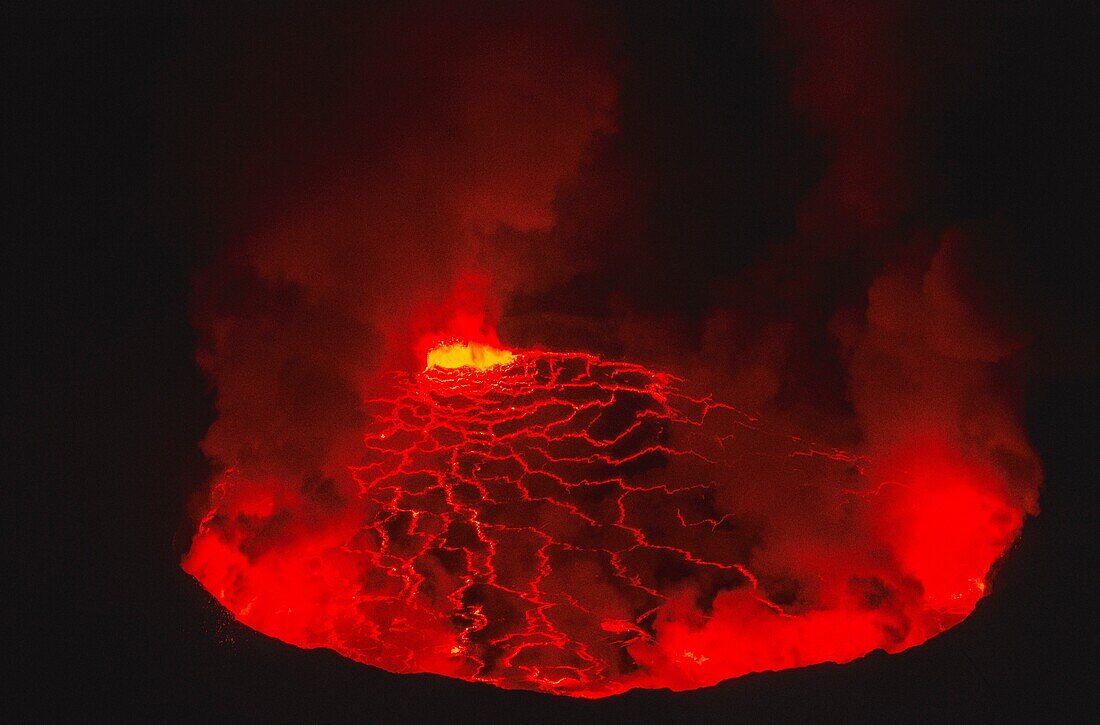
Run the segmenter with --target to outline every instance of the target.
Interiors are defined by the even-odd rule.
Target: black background
[[[876,652],[853,664],[758,674],[689,693],[642,692],[591,702],[504,691],[431,676],[397,676],[352,663],[330,652],[299,650],[237,626],[178,565],[187,496],[209,473],[196,445],[212,419],[212,399],[192,361],[195,339],[186,315],[192,274],[211,255],[211,225],[179,165],[166,164],[165,97],[184,108],[171,79],[180,57],[202,59],[202,36],[179,6],[76,13],[56,7],[6,18],[6,190],[4,284],[9,393],[4,414],[6,497],[3,550],[9,562],[4,596],[10,678],[3,708],[17,714],[52,713],[83,721],[116,714],[158,720],[332,721],[665,720],[988,720],[1021,716],[1095,718],[1097,445],[1095,378],[1095,276],[1088,262],[1098,229],[1086,219],[1096,202],[1094,122],[1085,109],[1096,97],[1096,12],[1052,11],[1040,3],[1013,3],[964,17],[944,12],[957,32],[981,29],[988,58],[985,77],[954,112],[931,128],[936,166],[956,181],[937,205],[950,218],[998,216],[1014,233],[995,254],[1037,336],[1027,383],[1026,425],[1047,471],[1041,516],[1029,522],[989,596],[964,623],[919,648],[891,657]],[[667,17],[637,13],[627,22],[627,43],[655,55],[654,70],[674,65],[701,78],[733,65],[706,14]],[[737,99],[705,90],[676,99],[679,120],[654,121],[655,134],[708,126],[704,119]],[[677,273],[690,282],[692,265],[706,265],[709,251],[679,249]],[[246,35],[251,12],[217,16]],[[218,68],[213,51],[194,78]],[[655,70],[638,82],[673,83]],[[755,106],[766,110],[772,102],[763,90]]]

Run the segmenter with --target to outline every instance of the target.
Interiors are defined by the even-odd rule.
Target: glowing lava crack
[[[396,672],[430,672],[497,685],[596,698],[636,687],[694,688],[753,671],[852,659],[881,646],[893,652],[919,643],[965,617],[984,591],[986,570],[1017,534],[1022,516],[1000,499],[986,477],[932,444],[903,475],[873,480],[862,462],[838,451],[817,451],[759,429],[751,418],[726,405],[681,392],[682,380],[632,364],[606,361],[585,354],[472,352],[456,344],[421,374],[393,376],[389,395],[365,402],[371,420],[363,439],[362,459],[349,476],[312,474],[288,482],[230,470],[218,484],[183,565],[245,625],[295,645],[331,648],[350,658]],[[810,522],[785,513],[803,506],[814,513]]]

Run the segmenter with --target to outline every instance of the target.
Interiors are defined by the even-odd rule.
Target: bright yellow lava
[[[456,368],[469,367],[481,370],[485,370],[495,366],[510,363],[515,359],[515,355],[509,351],[496,348],[486,344],[478,343],[456,343],[443,343],[428,352],[426,370],[434,367],[443,368]]]

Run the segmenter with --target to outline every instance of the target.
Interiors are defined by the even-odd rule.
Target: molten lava
[[[636,687],[696,688],[755,671],[851,660],[879,647],[895,652],[920,643],[965,618],[985,591],[987,570],[1019,532],[1023,514],[1009,504],[998,477],[933,440],[921,442],[885,470],[837,450],[823,450],[767,431],[753,418],[705,395],[691,395],[674,376],[584,354],[507,351],[484,345],[447,344],[432,351],[422,373],[392,375],[385,395],[364,402],[370,415],[359,462],[346,475],[312,473],[295,480],[231,471],[218,481],[183,566],[246,626],[302,647],[327,647],[358,661],[396,672],[430,672],[505,687],[598,698]]]
[[[515,359],[515,355],[509,351],[496,348],[487,344],[472,342],[466,343],[452,342],[436,346],[428,352],[426,369],[434,368],[446,368],[450,369],[468,367],[478,370],[483,371],[498,365],[503,365],[511,362]]]

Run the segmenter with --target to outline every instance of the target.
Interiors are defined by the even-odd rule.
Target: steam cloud
[[[778,118],[773,129],[750,114],[700,123],[698,139],[672,135],[677,103],[697,112],[708,89],[684,89],[675,72],[646,61],[655,39],[636,32],[627,20],[583,6],[447,14],[430,6],[357,18],[342,29],[317,28],[356,41],[323,91],[342,100],[298,113],[274,137],[242,135],[241,149],[218,157],[208,188],[222,197],[232,243],[199,278],[194,301],[200,363],[216,390],[217,419],[201,445],[217,468],[235,470],[236,489],[214,491],[223,516],[247,514],[253,558],[300,540],[320,541],[346,523],[368,410],[381,371],[422,368],[425,341],[452,335],[526,348],[581,350],[668,370],[759,416],[771,430],[801,436],[798,447],[747,437],[738,473],[714,500],[715,513],[752,521],[756,528],[746,565],[780,616],[744,586],[719,593],[701,610],[690,586],[663,607],[653,623],[656,645],[629,650],[644,672],[632,684],[690,688],[748,671],[856,657],[877,646],[893,649],[922,641],[966,615],[987,587],[983,575],[1036,510],[1041,470],[1019,422],[1017,377],[1026,337],[982,306],[972,245],[987,231],[937,219],[931,171],[920,164],[919,114],[939,102],[923,85],[917,49],[897,42],[911,19],[878,4],[781,3],[773,12],[734,19],[770,43],[750,60],[789,79],[789,86],[754,99],[761,118]],[[260,95],[271,68],[309,52],[268,31],[275,59],[244,61],[233,88]],[[258,504],[274,487],[295,494],[295,504]],[[275,90],[301,82],[292,70]],[[714,172],[713,185],[692,177]],[[224,123],[214,102],[211,123]]]

